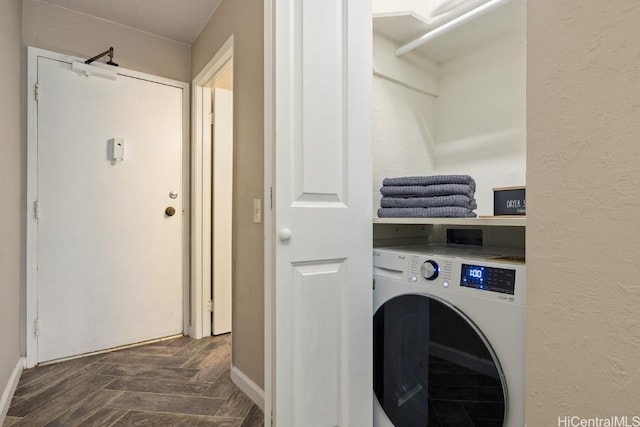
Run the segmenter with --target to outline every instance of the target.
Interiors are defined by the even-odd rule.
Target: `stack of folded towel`
[[[435,175],[431,176],[417,176],[390,178],[384,179],[383,186],[380,190],[383,196],[381,200],[381,206],[377,213],[380,218],[388,217],[477,217],[473,210],[477,208],[475,197],[474,199],[476,186],[474,179],[467,175]]]

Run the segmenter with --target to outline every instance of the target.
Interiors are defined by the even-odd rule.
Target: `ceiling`
[[[46,3],[59,6],[102,19],[121,24],[190,46],[215,12],[222,0],[40,0]]]

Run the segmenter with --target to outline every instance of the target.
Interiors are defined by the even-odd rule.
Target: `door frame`
[[[192,151],[191,155],[192,163],[191,179],[192,183],[192,194],[191,265],[191,293],[192,322],[189,335],[197,339],[211,335],[211,322],[208,305],[212,297],[211,293],[212,261],[211,255],[212,231],[211,215],[212,179],[211,144],[206,145],[203,135],[202,105],[205,86],[234,56],[234,35],[232,34],[197,76],[192,80]]]
[[[263,210],[264,218],[264,405],[263,409],[265,425],[273,425],[275,402],[275,363],[276,359],[274,342],[275,338],[275,270],[274,266],[275,258],[275,218],[273,204],[273,184],[275,180],[275,133],[275,123],[274,92],[275,88],[274,55],[274,39],[275,35],[274,10],[274,0],[264,0],[264,128],[264,206]]]
[[[38,231],[35,208],[38,194],[37,180],[38,176],[38,141],[36,88],[39,57],[60,61],[69,62],[77,61],[84,62],[85,58],[80,58],[29,46],[27,50],[27,166],[26,223],[26,299],[25,327],[26,368],[34,367],[38,363],[37,356],[38,340],[36,335],[38,310],[38,251]],[[189,256],[190,202],[189,173],[190,169],[189,148],[189,83],[182,82],[123,68],[97,63],[93,66],[113,71],[118,74],[152,82],[180,88],[182,92],[183,129],[182,148],[182,193],[184,197],[182,222],[183,248],[183,334],[189,330]]]

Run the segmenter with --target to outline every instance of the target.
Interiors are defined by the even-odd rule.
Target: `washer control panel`
[[[437,293],[442,292],[452,292],[468,294],[483,298],[494,299],[517,304],[524,304],[526,299],[525,286],[525,271],[526,267],[524,263],[511,261],[504,257],[499,257],[493,254],[485,257],[481,254],[465,252],[457,253],[439,253],[435,251],[429,253],[425,250],[420,252],[409,249],[382,248],[374,250],[374,277],[394,280],[400,283],[410,283],[418,286],[425,291]]]
[[[515,285],[516,273],[515,269],[500,268],[461,263],[461,273],[460,286],[501,293],[512,295],[515,293]]]

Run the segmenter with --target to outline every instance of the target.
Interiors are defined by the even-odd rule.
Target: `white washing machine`
[[[375,248],[373,253],[374,281],[374,426],[381,427],[424,427],[471,426],[524,427],[525,264],[523,251],[482,247],[433,245],[420,247]]]

